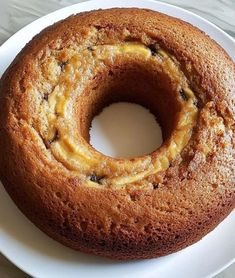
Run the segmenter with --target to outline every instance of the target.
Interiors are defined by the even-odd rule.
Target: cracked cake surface
[[[154,11],[132,8],[115,8],[77,14],[48,27],[32,39],[17,56],[0,80],[0,177],[6,189],[17,205],[30,220],[48,235],[73,249],[119,259],[132,259],[157,257],[177,251],[199,240],[223,220],[235,206],[235,65],[223,49],[201,31],[186,22]],[[144,156],[118,159],[106,156],[93,148],[89,143],[89,130],[93,117],[109,104],[121,101],[133,102],[143,105],[154,114],[162,129],[163,143],[156,151]]]

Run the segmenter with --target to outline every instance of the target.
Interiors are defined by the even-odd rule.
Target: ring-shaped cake
[[[93,11],[72,16],[45,29],[24,48],[10,66],[1,79],[0,86],[0,152],[0,173],[4,186],[19,208],[41,229],[53,238],[74,249],[120,259],[148,258],[165,255],[181,249],[197,241],[210,231],[234,208],[235,198],[234,104],[235,76],[235,65],[222,48],[198,29],[180,20],[152,11],[132,8]],[[106,106],[119,100],[138,103],[148,108],[156,117],[162,128],[163,143],[156,151],[141,157],[117,159],[103,155],[89,144],[89,130],[92,119]]]

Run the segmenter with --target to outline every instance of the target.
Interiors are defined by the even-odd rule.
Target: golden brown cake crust
[[[131,8],[133,9],[116,9],[92,11],[72,16],[45,29],[32,40],[19,54],[2,77],[0,83],[0,171],[1,179],[6,189],[19,208],[41,229],[53,238],[74,249],[109,257],[122,259],[150,258],[168,254],[181,249],[199,240],[223,220],[235,206],[235,81],[235,65],[223,49],[202,32],[185,22],[153,11]],[[89,42],[101,44],[119,44],[125,41],[140,42],[144,45],[156,44],[174,58],[200,102],[196,126],[194,127],[190,141],[177,158],[171,162],[168,168],[157,175],[149,176],[146,180],[153,185],[142,189],[140,181],[125,187],[87,186],[82,179],[54,157],[44,143],[38,131],[39,104],[41,100],[37,93],[31,93],[36,83],[39,87],[40,75],[43,70],[43,63],[55,53]],[[48,86],[55,81],[48,76]],[[92,38],[91,30],[96,34]]]

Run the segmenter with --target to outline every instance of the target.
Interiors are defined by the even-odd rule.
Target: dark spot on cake
[[[86,50],[90,51],[94,51],[94,48],[91,46],[90,46],[86,48],[88,49]]]
[[[93,87],[92,88],[93,92],[95,89],[96,91],[99,86],[98,85]]]
[[[102,239],[99,243],[100,246],[105,246],[106,244],[107,243],[103,240]]]
[[[180,93],[181,98],[185,101],[189,101],[187,100],[189,99],[186,93],[182,88],[179,93]]]
[[[109,70],[109,71],[108,75],[111,76],[115,75],[114,74],[113,71]]]
[[[59,65],[61,69],[61,71],[63,71],[65,67],[68,63],[68,61],[64,61],[59,64]]]
[[[158,54],[159,46],[156,44],[151,44],[147,46],[150,50],[152,55],[152,56],[156,56]]]
[[[47,93],[46,92],[43,96],[43,99],[47,101],[48,101],[49,94]]]
[[[215,189],[219,188],[218,187],[218,184],[212,184],[212,188]]]
[[[50,146],[50,144],[49,146],[48,141],[41,137],[44,144],[47,150],[49,148]]]
[[[60,199],[62,198],[62,196],[61,192],[55,192],[55,196]]]
[[[121,205],[119,203],[117,206],[118,211],[119,210],[121,209]]]
[[[54,136],[49,140],[48,140],[46,144],[48,148],[53,142],[60,140],[59,139],[59,134],[58,130],[56,130]]]
[[[137,197],[135,193],[131,193],[133,194],[130,194],[130,197],[131,201],[135,202],[137,199]]]
[[[199,100],[194,100],[193,104],[196,106],[194,107],[201,108],[201,104]]]
[[[157,183],[153,183],[152,185],[154,190],[159,188],[159,184]]]
[[[105,177],[103,176],[98,176],[94,173],[92,174],[91,174],[89,178],[90,180],[90,181],[100,184],[102,184],[101,180]]]
[[[56,112],[54,113],[56,117],[59,117],[60,115],[60,113]]]
[[[102,26],[98,25],[94,25],[94,29],[95,27],[98,31],[103,28]]]
[[[138,38],[132,37],[133,36],[128,36],[125,38],[125,42],[139,42]]]

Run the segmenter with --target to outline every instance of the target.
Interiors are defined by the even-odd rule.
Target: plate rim
[[[28,28],[33,25],[36,25],[38,22],[43,21],[68,8],[80,6],[85,5],[89,3],[95,2],[94,3],[100,2],[101,4],[107,2],[104,0],[82,0],[82,2],[77,3],[60,8],[47,14],[40,17],[26,25],[17,31],[4,42],[0,47],[0,54],[1,56],[1,51],[3,51],[6,46],[17,36],[22,32],[22,33]],[[172,8],[186,14],[190,15],[195,18],[200,19],[198,20],[205,23],[208,25],[213,28],[218,32],[228,39],[231,43],[235,45],[235,39],[215,24],[203,17],[179,6],[175,6],[175,5],[157,0],[136,0],[136,4],[138,1],[138,3],[143,2],[141,3],[147,2],[158,5],[167,7]],[[235,61],[235,53],[233,56],[229,55],[231,59]],[[67,17],[67,16],[55,21],[52,21],[55,23],[62,19]],[[113,0],[112,2],[117,3],[115,2],[119,2],[122,0]],[[213,37],[212,39],[217,43],[220,44]],[[70,15],[74,14],[79,13],[79,11],[74,13],[70,13]],[[37,33],[36,33],[32,36],[34,37]],[[114,4],[113,7],[117,7]],[[45,26],[50,26],[51,24],[47,25]],[[123,8],[124,7],[128,7],[124,5]],[[196,27],[200,29],[199,27],[195,26]],[[102,6],[101,9],[103,9]],[[227,54],[227,49],[226,52]],[[123,3],[124,4],[124,0]]]

